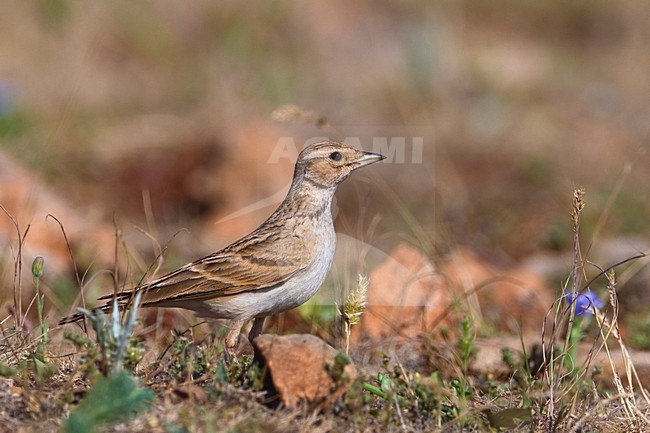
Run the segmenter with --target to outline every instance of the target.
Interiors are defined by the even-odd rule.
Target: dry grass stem
[[[328,130],[330,127],[329,123],[326,117],[319,115],[314,112],[303,109],[296,105],[290,105],[292,104],[280,106],[271,113],[271,120],[278,122],[285,123],[293,121],[308,124],[312,124],[321,129]]]

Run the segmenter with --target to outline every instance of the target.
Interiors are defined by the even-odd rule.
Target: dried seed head
[[[584,198],[585,190],[582,186],[578,188],[573,191],[573,200],[572,217],[574,228],[578,226],[579,222],[579,218],[580,214],[584,208],[585,204]]]
[[[315,113],[314,112],[305,110],[295,105],[282,105],[271,113],[271,120],[284,123],[292,121],[296,121],[304,123],[310,123],[315,125],[320,128],[326,127],[328,126],[328,122],[326,118]]]
[[[365,310],[367,303],[367,291],[369,282],[366,276],[359,275],[357,286],[351,290],[347,298],[343,313],[346,320],[350,325],[355,325],[359,323],[361,316]]]

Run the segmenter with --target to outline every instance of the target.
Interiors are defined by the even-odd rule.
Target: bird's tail
[[[107,302],[103,305],[95,308],[90,311],[94,312],[101,311],[106,314],[111,313],[115,305],[120,311],[132,304],[131,303],[131,293],[122,293],[115,295],[109,295],[98,298],[101,300],[111,298],[115,299],[117,303],[112,300]],[[57,323],[61,325],[78,322],[84,318],[85,314],[81,311],[63,318]]]
[[[64,317],[57,324],[61,325],[77,322],[81,320],[85,317],[85,313],[79,312],[78,313]],[[100,310],[106,313],[110,312],[112,309],[112,304],[107,304],[102,306],[101,306],[94,309],[91,311],[95,312]]]

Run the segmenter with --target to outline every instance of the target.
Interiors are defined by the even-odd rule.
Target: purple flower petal
[[[604,307],[604,302],[598,298],[596,294],[590,290],[586,290],[585,292],[577,294],[575,301],[576,303],[575,312],[575,316],[579,317],[593,314],[593,310],[599,310]],[[567,292],[566,295],[567,301],[570,305],[574,300],[574,294]]]

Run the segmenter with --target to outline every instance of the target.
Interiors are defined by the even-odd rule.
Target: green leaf
[[[379,388],[369,383],[365,382],[362,384],[362,388],[369,392],[370,392],[380,397],[384,398],[386,397],[386,393]]]
[[[134,379],[126,372],[121,371],[108,378],[99,377],[85,398],[70,415],[63,429],[63,433],[94,433],[100,425],[119,422],[138,412],[148,409],[154,398],[154,394],[151,390],[140,387]]]
[[[225,384],[229,382],[229,378],[228,371],[224,362],[218,362],[217,366],[215,370],[215,379],[218,383],[223,384]]]
[[[0,363],[0,377],[13,377],[17,374],[16,369],[10,366]]]
[[[525,422],[533,421],[532,413],[530,408],[509,408],[494,412],[489,409],[485,409],[484,412],[488,419],[490,426],[498,430],[514,429]]]

